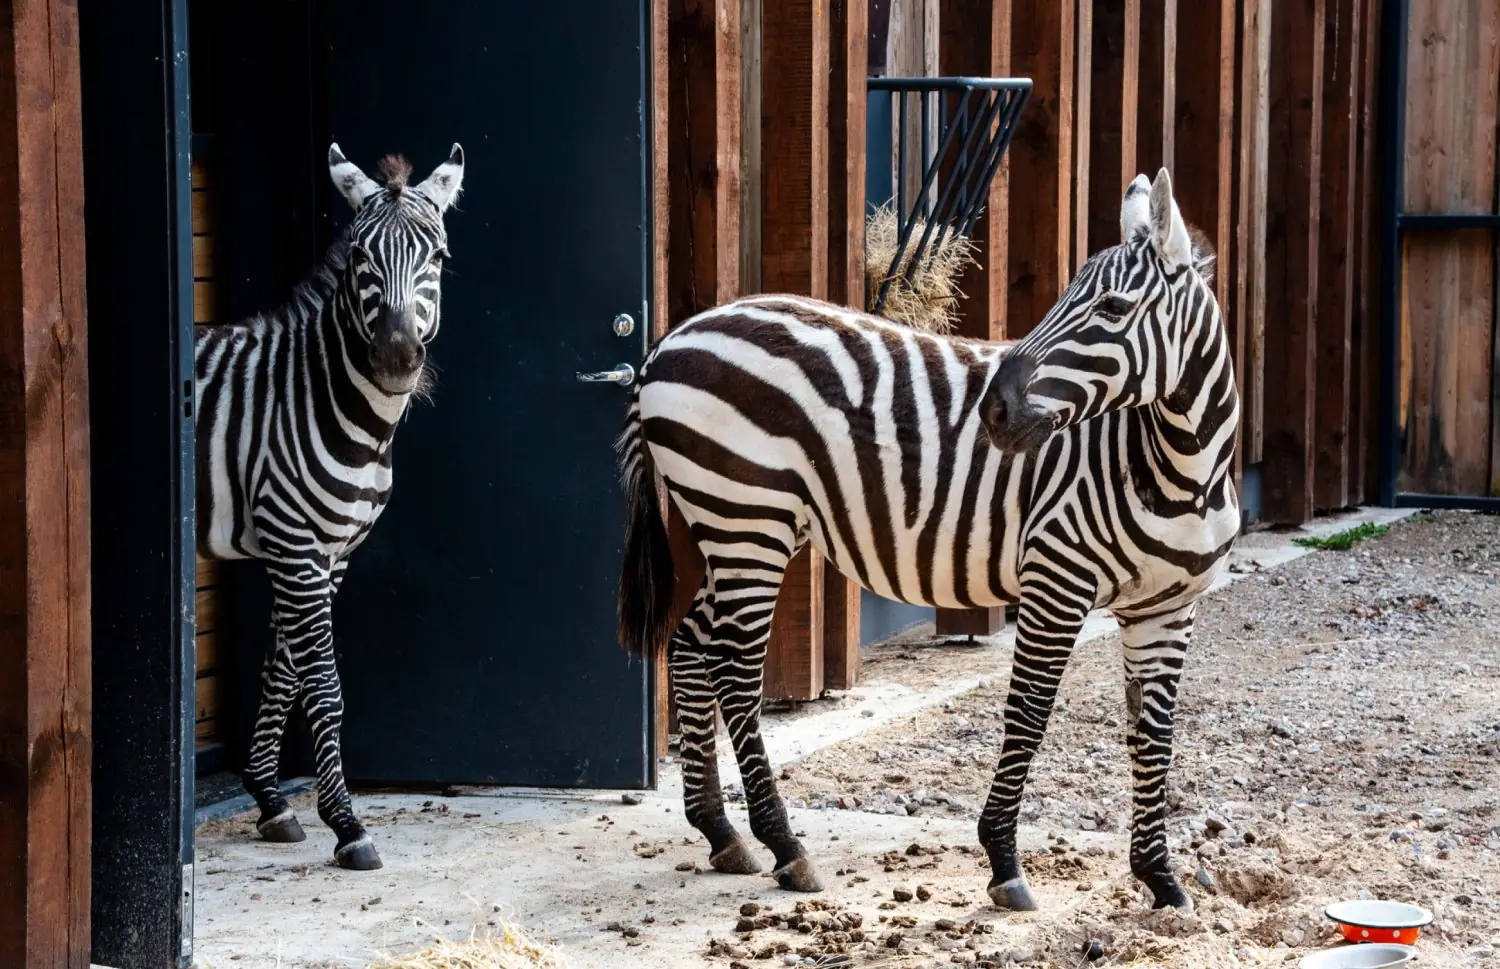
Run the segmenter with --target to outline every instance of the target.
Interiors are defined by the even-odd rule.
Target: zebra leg
[[[304,564],[288,564],[269,567],[278,623],[283,629],[300,683],[300,694],[313,742],[318,781],[318,814],[337,836],[335,859],[341,867],[356,870],[374,870],[383,866],[372,840],[355,816],[343,775],[340,750],[340,734],[344,705],[334,657],[331,620],[332,570]]]
[[[715,572],[712,582],[714,618],[711,674],[720,710],[731,735],[746,796],[752,832],[775,855],[774,877],[783,889],[800,892],[822,892],[823,885],[802,844],[792,832],[759,728],[762,701],[763,669],[769,641],[773,610],[787,558],[774,565],[775,580],[765,578],[773,566],[756,566],[743,575],[737,570]]]
[[[727,817],[724,806],[716,752],[715,695],[702,640],[713,623],[706,596],[708,587],[706,581],[688,614],[679,625],[669,645],[669,663],[680,728],[685,812],[688,821],[708,839],[711,848],[710,865],[717,871],[730,874],[753,874],[761,871],[761,865]]]
[[[987,852],[993,873],[987,892],[997,908],[1032,912],[1038,908],[1020,864],[1017,843],[1017,827],[1020,805],[1031,761],[1044,736],[1063,673],[1091,603],[1080,596],[1050,584],[1043,590],[1023,588],[1017,623],[1017,639],[1005,716],[1005,732],[999,764],[979,824],[979,841]]]
[[[1166,614],[1138,619],[1122,618],[1125,660],[1127,711],[1127,745],[1132,760],[1133,804],[1130,857],[1132,873],[1152,891],[1155,908],[1174,907],[1191,913],[1194,904],[1172,872],[1165,829],[1167,817],[1166,780],[1173,756],[1173,722],[1179,682],[1192,632],[1196,602]]]
[[[288,715],[298,696],[298,684],[285,638],[273,621],[273,642],[268,650],[263,671],[260,704],[244,778],[245,787],[255,800],[261,812],[256,829],[264,840],[275,843],[292,843],[304,841],[306,836],[294,812],[279,788],[279,767],[281,744]]]

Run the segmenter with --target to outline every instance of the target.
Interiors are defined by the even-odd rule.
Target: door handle
[[[629,386],[634,382],[636,375],[635,369],[630,364],[622,363],[612,370],[592,373],[576,373],[576,379],[581,382],[609,382],[618,384],[622,386]]]

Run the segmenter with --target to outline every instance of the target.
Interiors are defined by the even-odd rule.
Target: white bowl
[[[1299,964],[1299,969],[1394,969],[1408,964],[1414,956],[1414,949],[1408,946],[1386,943],[1355,944],[1316,952],[1303,958]]]
[[[1351,900],[1328,905],[1323,913],[1332,920],[1354,926],[1373,929],[1400,929],[1424,927],[1433,921],[1432,913],[1421,907],[1400,902],[1380,900]]]

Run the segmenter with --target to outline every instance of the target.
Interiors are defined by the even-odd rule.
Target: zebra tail
[[[622,646],[633,656],[651,660],[664,648],[672,631],[672,606],[676,575],[655,479],[654,465],[644,436],[637,385],[627,414],[626,425],[617,443],[623,481],[628,501],[625,553],[621,571],[617,609],[618,633]]]

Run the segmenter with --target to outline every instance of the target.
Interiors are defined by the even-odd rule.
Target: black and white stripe
[[[900,601],[955,609],[1019,603],[1017,640],[1002,754],[979,829],[992,865],[991,898],[1003,908],[1034,908],[1017,856],[1016,824],[1025,778],[1047,723],[1063,670],[1088,611],[1105,606],[1122,622],[1134,790],[1131,865],[1161,905],[1191,906],[1167,863],[1164,784],[1171,757],[1173,709],[1197,600],[1221,569],[1241,522],[1231,474],[1239,405],[1224,326],[1210,283],[1213,257],[1182,221],[1164,170],[1152,184],[1142,175],[1127,189],[1122,206],[1123,243],[1091,257],[1035,331],[1013,346],[937,337],[817,301],[787,296],[750,297],[701,314],[663,338],[643,365],[620,444],[631,507],[619,606],[621,640],[639,656],[666,645],[681,719],[686,815],[710,840],[715,869],[747,873],[760,867],[724,814],[714,754],[714,703],[730,728],[747,794],[752,832],[774,852],[778,881],[791,890],[817,890],[818,878],[788,824],[759,732],[760,684],[774,604],[787,563],[806,540],[863,587]],[[670,629],[671,563],[652,477],[660,474],[709,566],[688,617]]]
[[[199,329],[196,341],[198,548],[205,558],[263,560],[272,583],[275,638],[264,667],[261,703],[244,782],[262,810],[258,829],[268,841],[301,841],[305,834],[277,784],[281,737],[292,705],[302,703],[315,745],[319,815],[337,834],[336,860],[349,869],[379,868],[379,855],[353,811],[342,774],[339,745],[343,700],[334,658],[331,607],[353,550],[364,540],[391,496],[391,445],[397,425],[425,379],[425,345],[438,333],[441,266],[447,254],[443,215],[460,191],[464,163],[460,147],[421,184],[407,186],[410,166],[397,157],[385,159],[379,183],[344,158],[335,144],[329,154],[330,175],[356,214],[315,272],[281,308],[234,325]]]

